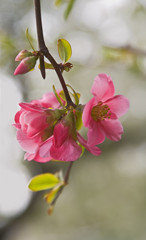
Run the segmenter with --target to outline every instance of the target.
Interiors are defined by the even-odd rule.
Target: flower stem
[[[69,177],[73,163],[74,162],[70,162],[70,163],[66,172],[66,174],[64,180],[65,184],[68,184]]]
[[[48,214],[50,215],[52,211],[51,209],[53,208],[58,198],[62,192],[64,188],[68,183],[69,177],[73,163],[74,162],[70,162],[65,175],[64,181],[64,185],[61,187],[56,196],[50,205],[48,210]]]
[[[62,86],[66,98],[67,104],[67,106],[76,106],[71,99],[70,95],[69,94],[68,90],[63,77],[59,66],[53,57],[50,53],[47,47],[46,46],[44,39],[42,24],[41,11],[40,0],[34,0],[35,9],[36,23],[37,31],[38,41],[40,53],[43,57],[44,56],[50,61],[54,68]],[[45,71],[44,62],[42,58],[40,64],[40,66],[43,79],[44,77],[45,79]]]

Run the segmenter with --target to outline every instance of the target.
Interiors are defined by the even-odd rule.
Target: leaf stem
[[[71,106],[75,107],[76,106],[71,99],[70,95],[69,94],[68,90],[61,72],[59,64],[57,64],[57,63],[53,57],[50,53],[48,49],[45,44],[42,25],[41,11],[40,0],[34,0],[35,9],[36,23],[37,31],[38,41],[40,53],[41,54],[47,58],[50,61],[54,68],[62,86],[66,99],[67,103],[67,106]],[[42,62],[41,60],[42,64],[40,64],[40,67],[43,78],[45,78],[44,69],[45,68],[44,65],[43,60]]]
[[[68,183],[69,177],[71,171],[72,165],[73,167],[73,162],[70,162],[65,175],[64,180],[64,185],[61,187],[56,196],[50,205],[50,207],[51,209],[53,205],[54,207],[54,205],[56,202],[56,201],[62,192],[64,188]]]

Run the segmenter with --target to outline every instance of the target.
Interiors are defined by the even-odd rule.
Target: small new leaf
[[[35,51],[35,50],[32,43],[32,38],[29,33],[28,31],[28,27],[26,30],[26,33],[25,34],[28,41],[32,49]]]
[[[60,190],[64,185],[63,181],[61,184],[59,184],[55,187],[48,193],[44,196],[45,199],[48,204],[52,204],[52,203],[54,200],[56,196]]]
[[[54,208],[55,203],[57,199],[61,193],[65,185],[64,181],[61,182],[48,193],[47,194],[46,193],[44,197],[46,201],[49,205],[48,214],[51,215]]]
[[[46,69],[54,69],[53,65],[46,62],[44,62],[45,68]],[[40,70],[40,63],[38,67]]]
[[[55,175],[50,173],[43,173],[45,174],[41,174],[36,176],[32,178],[28,186],[30,190],[35,191],[40,191],[53,188],[54,187],[60,182],[59,178]]]
[[[75,113],[76,121],[76,129],[79,130],[80,130],[80,129],[82,126],[83,125],[82,120],[82,112],[78,110],[77,109]]]
[[[70,58],[72,54],[72,51],[70,43],[66,40],[64,39],[59,39],[58,42],[58,51],[60,58],[63,62],[64,63],[66,63]]]
[[[58,95],[54,85],[53,86],[53,91],[57,99],[61,106],[63,106],[63,104],[61,100],[59,95]]]
[[[80,144],[79,145],[82,149],[82,154],[81,152],[80,159],[83,155],[85,150],[85,147]]]
[[[80,104],[79,103],[80,94],[79,93],[75,93],[77,92],[68,84],[66,84],[68,88],[69,87],[73,92],[73,95],[75,102],[76,105]]]
[[[61,90],[59,94],[60,97],[65,101],[66,101],[65,95],[63,90]]]

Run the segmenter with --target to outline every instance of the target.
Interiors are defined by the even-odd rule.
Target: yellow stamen
[[[104,104],[106,105],[101,105],[103,104],[100,100],[97,105],[92,108],[91,112],[91,116],[93,119],[93,120],[97,121],[106,119],[107,118],[109,119],[111,115],[110,111],[109,113],[110,109],[108,106],[109,105]]]

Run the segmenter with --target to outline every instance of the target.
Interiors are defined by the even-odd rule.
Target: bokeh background
[[[146,0],[77,0],[67,21],[63,17],[66,4],[57,9],[52,1],[42,0],[42,13],[45,39],[46,43],[55,59],[59,62],[57,51],[57,39],[64,38],[70,42],[73,52],[71,60],[74,66],[72,70],[64,75],[66,82],[74,87],[81,95],[81,103],[86,103],[91,97],[90,89],[96,75],[103,72],[108,74],[112,77],[116,90],[116,94],[124,94],[130,101],[130,110],[121,120],[125,130],[121,141],[117,143],[106,140],[100,147],[103,151],[101,156],[95,157],[86,152],[80,160],[75,162],[70,177],[69,186],[65,188],[63,193],[58,200],[52,217],[47,215],[47,205],[43,199],[43,193],[32,194],[27,187],[30,177],[43,172],[54,172],[60,169],[64,171],[67,167],[67,163],[52,163],[41,164],[34,162],[23,161],[24,152],[20,148],[15,138],[16,131],[12,126],[15,114],[19,108],[18,103],[22,101],[28,101],[39,98],[47,91],[52,91],[52,83],[60,90],[60,84],[54,72],[48,70],[46,80],[41,79],[39,68],[27,74],[14,77],[13,72],[17,65],[14,61],[15,57],[21,49],[31,49],[25,37],[25,30],[27,26],[33,38],[34,45],[37,50],[35,18],[34,13],[33,1],[17,0],[0,0],[0,150],[0,240],[7,240],[75,240],[146,240],[146,234],[146,57]],[[135,49],[127,48],[130,44]],[[81,132],[85,136],[87,130]]]

